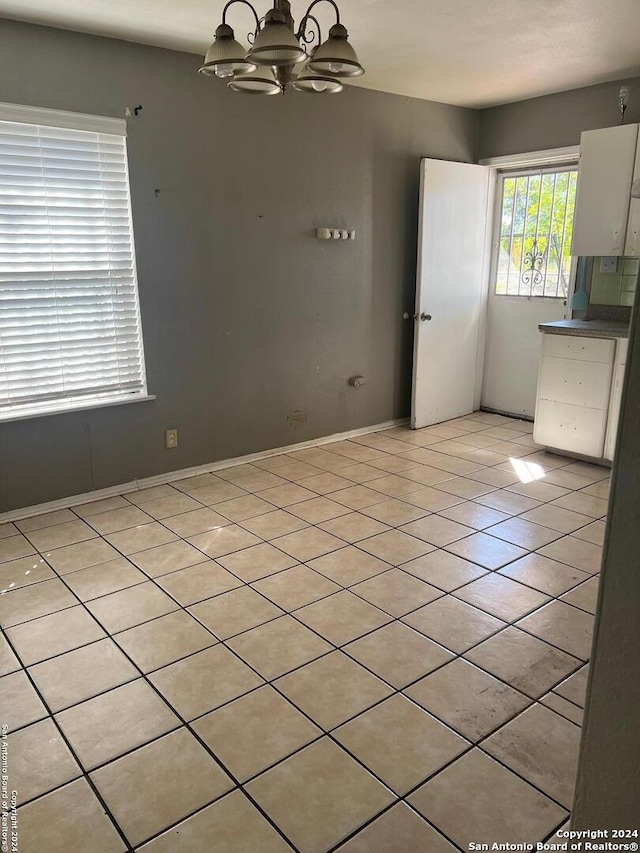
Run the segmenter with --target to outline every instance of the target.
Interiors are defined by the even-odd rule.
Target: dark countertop
[[[593,319],[595,320],[563,320],[539,324],[538,328],[543,333],[578,336],[601,338],[629,338],[629,325],[626,323]]]

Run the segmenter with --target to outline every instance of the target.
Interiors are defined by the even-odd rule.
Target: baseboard
[[[320,446],[391,428],[408,424],[409,418],[387,421],[383,423],[260,452],[183,469],[176,470],[81,494],[71,496],[40,504],[0,513],[0,523],[5,523],[74,506],[140,490],[204,473],[208,473],[243,464],[247,464],[274,456]]]

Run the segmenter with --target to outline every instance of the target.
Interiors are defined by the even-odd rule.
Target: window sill
[[[0,423],[19,421],[29,419],[40,418],[62,414],[130,404],[156,400],[156,395],[133,395],[104,398],[87,399],[67,404],[59,404],[57,408],[44,409],[40,408],[26,409],[21,412],[12,412],[0,413]]]

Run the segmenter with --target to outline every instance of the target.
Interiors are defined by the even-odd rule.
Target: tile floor
[[[0,701],[8,728],[10,786],[19,792],[20,849],[27,853],[211,852],[398,853],[463,851],[471,840],[545,840],[564,824],[571,804],[608,493],[608,470],[542,452],[533,444],[530,424],[485,413],[419,431],[397,428],[195,477],[0,526]]]

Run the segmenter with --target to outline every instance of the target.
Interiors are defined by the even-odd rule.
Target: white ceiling
[[[339,0],[343,20],[368,74],[357,84],[383,91],[472,107],[483,107],[640,74],[640,0],[392,0]],[[220,19],[224,0],[0,0],[0,16],[203,54]],[[250,11],[239,4],[230,9],[229,21],[240,37],[251,28]],[[329,3],[321,3],[315,8],[325,29],[334,21]],[[303,0],[292,0],[293,13],[298,20],[309,4]],[[260,15],[268,9],[268,2],[258,2]]]

